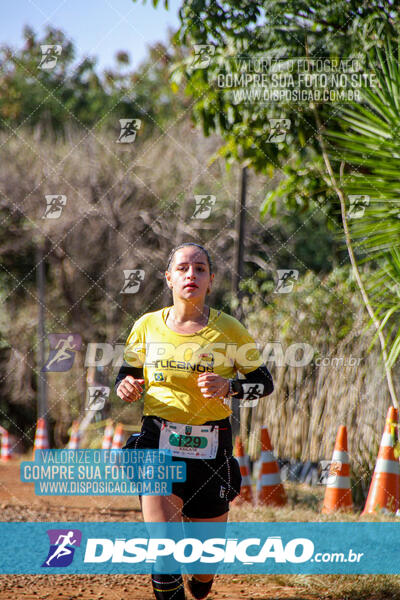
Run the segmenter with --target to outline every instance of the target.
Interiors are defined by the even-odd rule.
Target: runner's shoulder
[[[243,324],[239,320],[233,316],[221,310],[218,310],[219,316],[219,323],[223,324],[227,328],[232,332],[243,333],[243,331],[247,331]]]
[[[162,314],[163,308],[155,311],[148,312],[143,314],[136,319],[134,323],[134,327],[136,328],[140,326],[143,326],[147,324],[149,320],[152,320],[156,318],[162,318]]]

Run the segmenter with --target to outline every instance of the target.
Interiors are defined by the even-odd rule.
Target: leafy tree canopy
[[[245,64],[253,57],[262,57],[268,61],[305,58],[313,60],[357,58],[363,68],[367,68],[369,50],[384,43],[384,39],[397,38],[399,30],[399,8],[396,3],[377,0],[367,0],[361,3],[356,0],[313,1],[291,0],[228,0],[219,2],[214,0],[184,0],[180,10],[181,27],[174,38],[191,51],[191,55],[174,73],[175,82],[185,81],[187,93],[196,99],[193,109],[194,119],[202,126],[206,136],[215,130],[223,135],[225,143],[220,152],[229,161],[238,161],[272,177],[277,175],[280,183],[273,192],[269,193],[261,211],[275,210],[278,199],[284,199],[291,209],[306,210],[315,203],[326,206],[326,212],[337,212],[337,202],[326,178],[316,135],[317,129],[311,101],[275,100],[246,102],[235,100],[233,90],[220,83],[229,75],[246,72]],[[325,102],[317,102],[322,124],[331,128],[340,128],[339,120],[342,104]],[[271,142],[271,118],[287,118],[291,125],[284,142]],[[206,68],[199,68],[195,58],[199,46],[211,46],[210,61]]]
[[[114,68],[98,72],[96,58],[87,56],[77,61],[77,49],[61,30],[49,27],[42,39],[29,27],[25,27],[23,34],[25,42],[23,47],[15,50],[6,45],[0,46],[0,84],[2,91],[0,98],[0,128],[13,131],[20,126],[35,128],[41,127],[46,135],[63,132],[67,124],[87,133],[104,128],[119,130],[119,118],[137,118],[142,120],[142,127],[138,134],[148,137],[158,128],[162,128],[189,103],[182,94],[173,93],[169,84],[169,64],[182,58],[182,52],[174,45],[165,46],[159,43],[150,48],[147,59],[136,69],[131,69],[129,52],[122,50],[116,53]],[[61,46],[54,68],[42,68],[42,46]]]

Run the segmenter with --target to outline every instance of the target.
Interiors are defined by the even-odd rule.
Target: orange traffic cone
[[[11,458],[12,453],[11,452],[10,442],[9,435],[8,431],[2,428],[1,437],[1,461],[4,462],[9,461]]]
[[[80,445],[80,441],[81,435],[79,429],[80,425],[79,420],[74,420],[71,429],[71,434],[70,439],[68,445],[68,449],[79,449]]]
[[[391,406],[388,411],[384,432],[382,437],[377,460],[366,503],[362,515],[375,512],[377,510],[394,513],[399,509],[400,487],[400,465],[394,454],[395,428],[398,423],[398,410]]]
[[[261,458],[260,456],[261,465],[257,490],[257,503],[260,505],[271,505],[282,506],[286,504],[287,500],[285,491],[281,481],[279,467],[274,455],[267,428],[262,426],[261,431]]]
[[[104,432],[104,434],[102,444],[102,449],[106,450],[110,449],[112,445],[114,429],[113,422],[109,421],[106,426]]]
[[[329,479],[327,484],[323,506],[322,513],[326,514],[335,512],[339,510],[353,510],[353,505],[352,494],[350,484],[350,467],[348,454],[347,437],[347,430],[345,426],[341,425],[338,431],[329,472]]]
[[[253,497],[251,485],[250,472],[249,458],[246,454],[245,456],[242,442],[240,436],[237,436],[235,442],[235,455],[239,463],[242,479],[240,491],[240,495],[235,498],[233,502],[234,505],[239,505],[245,502],[253,503]]]
[[[121,449],[123,445],[123,425],[119,422],[116,426],[113,438],[112,443],[111,449]]]
[[[47,431],[47,427],[46,422],[44,418],[39,418],[37,422],[36,433],[35,431],[34,447],[33,452],[35,456],[35,450],[49,449],[49,445]]]

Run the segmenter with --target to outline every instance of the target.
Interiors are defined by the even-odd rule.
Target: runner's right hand
[[[140,397],[142,393],[143,389],[144,379],[135,379],[133,376],[129,375],[124,378],[118,387],[116,392],[118,396],[122,399],[127,402],[133,402],[137,401]]]

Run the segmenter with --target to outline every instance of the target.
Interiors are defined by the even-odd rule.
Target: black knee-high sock
[[[197,599],[201,599],[206,598],[210,591],[213,583],[213,579],[207,582],[203,582],[199,580],[192,576],[188,583],[189,584],[189,588],[193,596]]]
[[[158,574],[154,573],[151,577],[152,584],[154,593],[157,600],[185,600],[184,585],[182,576],[179,574],[167,575],[169,574]]]

